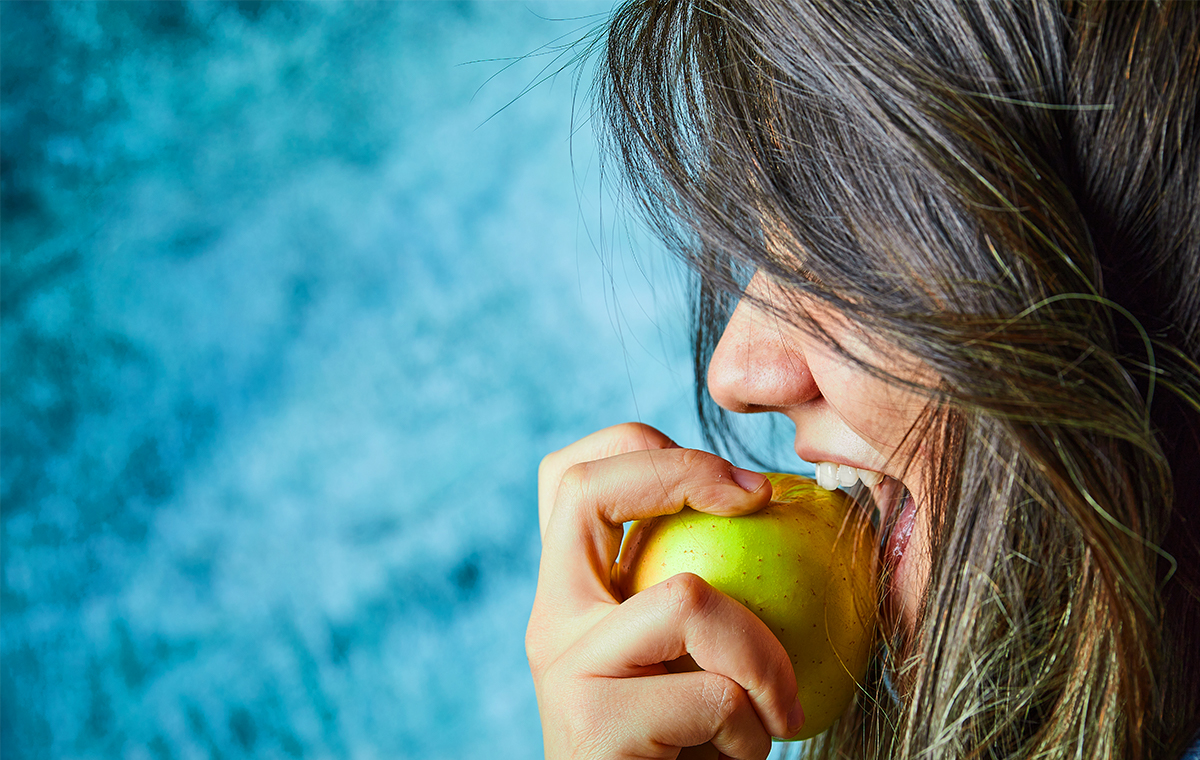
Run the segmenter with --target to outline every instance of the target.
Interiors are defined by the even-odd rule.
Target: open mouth
[[[840,487],[849,488],[861,481],[867,488],[872,488],[878,485],[883,481],[884,477],[881,473],[851,466],[835,464],[828,462],[819,462],[814,465],[815,479],[819,485],[827,490],[833,490]]]
[[[877,554],[883,586],[883,611],[885,627],[894,630],[902,618],[904,578],[906,571],[903,565],[916,522],[916,502],[908,488],[902,482],[886,477],[880,485],[870,489],[871,499],[874,503],[873,520],[876,525],[878,540]]]
[[[916,501],[909,488],[897,479],[876,472],[819,462],[815,467],[817,484],[829,490],[842,487],[848,491],[870,519],[877,535],[876,561],[881,583],[879,604],[880,624],[887,634],[884,638],[887,649],[904,641],[904,578],[913,572],[904,560],[916,525]],[[893,666],[884,664],[883,683],[888,693],[898,704],[901,699]]]
[[[888,579],[889,591],[894,593],[898,568],[907,549],[915,526],[916,504],[911,492],[900,481],[873,471],[825,462],[815,464],[815,472],[818,485],[829,490],[840,488],[849,489],[868,513],[878,536],[878,555],[881,571]]]
[[[915,525],[915,502],[908,490],[902,487],[895,518],[884,524],[881,536],[881,556],[886,566],[894,570],[906,551]]]
[[[908,547],[915,523],[915,501],[910,491],[900,481],[885,476],[878,484],[869,488],[873,522],[876,528],[879,539],[879,556],[882,570],[893,574]]]

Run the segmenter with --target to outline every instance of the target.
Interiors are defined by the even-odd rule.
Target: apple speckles
[[[654,564],[637,566],[636,552],[651,550],[635,541],[637,522],[625,539],[633,559],[626,558],[624,548],[617,572],[627,572],[630,590],[644,588],[679,572],[694,572],[755,612],[781,641],[796,672],[808,721],[799,738],[807,738],[823,730],[844,709],[843,698],[852,698],[869,656],[853,650],[869,643],[875,620],[863,620],[863,614],[875,612],[873,602],[854,603],[852,590],[837,589],[855,576],[855,563],[849,560],[865,544],[868,556],[874,540],[838,542],[843,513],[854,505],[839,492],[811,493],[802,487],[793,489],[792,497],[806,500],[803,504],[774,504],[758,512],[730,519],[685,509],[675,518],[654,519],[657,526],[640,540],[654,545]],[[665,540],[671,521],[688,528]],[[802,482],[798,477],[771,475],[775,479],[784,477],[784,483]],[[831,521],[826,516],[837,512],[839,519]],[[787,486],[776,489],[780,495],[788,492]],[[856,564],[872,567],[868,560]],[[693,551],[684,551],[689,542]]]

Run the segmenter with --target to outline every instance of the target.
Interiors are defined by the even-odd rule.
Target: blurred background
[[[606,190],[589,118],[589,69],[568,66],[578,40],[610,9],[610,2],[230,3],[0,3],[2,198],[0,486],[3,572],[0,755],[17,758],[540,758],[542,739],[522,642],[537,572],[536,469],[541,456],[601,427],[636,418],[661,428],[687,446],[700,443],[692,414],[684,276]]]
[[[167,3],[0,3],[3,92],[2,455],[3,551],[2,752],[5,759],[246,757],[531,758],[541,755],[540,729],[522,641],[537,569],[536,470],[540,456],[602,426],[639,418],[694,444],[680,275],[650,241],[630,236],[602,189],[584,82],[577,87],[565,45],[581,38],[609,7],[607,2]]]

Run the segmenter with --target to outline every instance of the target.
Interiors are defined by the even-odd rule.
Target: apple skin
[[[875,644],[877,596],[874,529],[845,492],[824,490],[811,479],[789,474],[767,473],[773,488],[772,503],[755,513],[737,517],[712,516],[686,507],[678,513],[634,522],[629,527],[612,577],[623,599],[682,572],[696,574],[755,613],[778,638],[791,658],[806,719],[803,729],[793,740],[808,739],[828,729],[850,704],[864,676]]]

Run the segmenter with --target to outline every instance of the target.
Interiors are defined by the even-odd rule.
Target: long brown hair
[[[648,218],[698,273],[696,320],[697,400],[713,446],[729,444],[727,421],[703,391],[704,368],[748,271],[763,271],[796,293],[831,305],[884,345],[919,359],[939,380],[916,388],[930,399],[921,433],[937,432],[930,477],[933,566],[915,636],[891,640],[853,710],[807,750],[826,757],[1175,758],[1200,725],[1200,167],[1200,12],[1180,3],[833,2],[829,0],[631,0],[614,12],[600,62],[598,100],[609,142]],[[895,699],[889,677],[904,685]]]

